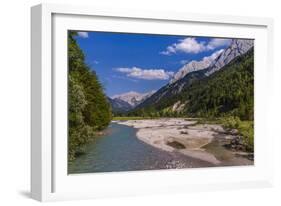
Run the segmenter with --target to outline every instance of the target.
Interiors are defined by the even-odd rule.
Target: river
[[[188,168],[213,166],[212,164],[186,156],[177,152],[166,152],[151,146],[139,140],[136,136],[136,129],[128,126],[114,123],[111,123],[108,128],[105,135],[97,138],[93,142],[86,146],[85,153],[76,158],[73,162],[69,162],[68,167],[68,173],[71,174],[84,173],[107,172],[128,171],[147,170],[170,169]]]

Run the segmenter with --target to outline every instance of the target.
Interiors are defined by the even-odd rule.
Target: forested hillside
[[[168,97],[162,98],[161,101],[155,102],[151,102],[147,101],[145,105],[136,109],[129,114],[135,116],[175,116],[198,117],[219,117],[227,115],[236,116],[243,120],[253,120],[254,88],[254,60],[253,49],[251,49],[245,54],[237,57],[232,61],[221,69],[208,77],[202,78],[203,69],[202,71],[194,72],[187,75],[191,76],[180,81],[188,81],[179,93],[174,94],[170,93]]]
[[[253,50],[251,50],[243,56],[237,58],[223,69],[217,72],[213,75],[205,79],[199,80],[181,93],[180,97],[180,101],[187,101],[184,112],[192,116],[215,117],[227,114],[238,117],[243,120],[253,120],[254,112],[254,59]]]
[[[94,71],[91,70],[85,63],[84,55],[77,43],[75,37],[77,32],[69,32],[68,37],[68,64],[69,68],[68,85],[69,90],[68,95],[69,108],[68,115],[69,126],[68,135],[69,140],[68,145],[68,156],[71,161],[74,157],[83,150],[83,146],[94,138],[96,132],[107,127],[111,119],[111,111],[109,103],[108,103],[102,87]]]

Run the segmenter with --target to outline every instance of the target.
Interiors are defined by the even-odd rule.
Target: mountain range
[[[184,71],[178,70],[183,74],[182,76],[178,75],[177,80],[173,82],[173,81],[162,87],[149,98],[148,98],[130,112],[134,115],[141,115],[138,113],[149,113],[166,112],[181,113],[183,112],[191,116],[196,113],[197,116],[206,115],[211,109],[213,113],[220,111],[227,112],[240,113],[242,114],[236,114],[242,118],[251,119],[251,113],[253,105],[253,51],[254,40],[247,40],[233,39],[228,47],[222,51],[217,56],[207,67],[202,69],[201,63],[199,67]],[[181,69],[190,68],[187,64]]]
[[[169,84],[173,84],[174,83],[180,79],[181,79],[187,74],[191,72],[198,71],[204,69],[205,69],[212,64],[215,59],[225,50],[222,49],[217,51],[210,56],[205,57],[200,61],[196,61],[194,60],[186,64],[181,68],[179,70],[173,77],[170,81]]]
[[[133,108],[128,102],[122,100],[117,98],[115,99],[113,99],[109,97],[107,97],[109,103],[110,103],[112,110],[113,113],[122,113],[127,112]]]
[[[132,109],[133,109],[144,101],[156,92],[157,91],[153,90],[152,91],[144,93],[140,93],[132,91],[125,93],[120,94],[112,96],[113,97],[108,97],[108,100],[111,105],[113,112],[126,112]]]
[[[111,103],[113,110],[116,110],[128,112],[132,114],[137,114],[141,111],[162,111],[168,108],[172,112],[179,112],[186,110],[190,96],[188,91],[192,91],[195,93],[192,85],[197,85],[196,89],[201,91],[202,85],[198,85],[200,82],[208,85],[209,77],[213,77],[219,71],[229,67],[235,61],[238,66],[242,64],[245,60],[244,56],[247,54],[247,58],[250,58],[248,53],[254,45],[254,40],[238,39],[233,39],[228,47],[217,51],[210,56],[206,57],[199,61],[192,61],[184,65],[173,77],[170,82],[157,91],[153,91],[143,94],[135,92],[130,92],[114,96],[110,99],[114,102]],[[248,83],[251,85],[246,79],[240,79],[243,83]],[[228,76],[230,75],[223,73],[223,77]],[[238,59],[238,57],[244,58],[243,61]],[[221,78],[225,81],[225,79],[221,77],[219,79],[217,76],[219,82]],[[249,72],[244,74],[247,76]],[[194,104],[198,104],[198,102],[194,102]],[[245,72],[243,69],[241,72]],[[225,84],[229,84],[226,81]],[[227,93],[229,91],[223,91]],[[249,78],[251,79],[251,74]]]

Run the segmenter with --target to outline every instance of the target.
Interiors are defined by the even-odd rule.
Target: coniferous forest
[[[182,37],[159,35],[130,34],[103,32],[69,31],[68,36],[68,173],[74,173],[120,171],[217,166],[246,165],[253,165],[254,161],[254,39],[236,39],[209,37]],[[175,42],[170,45],[166,42]],[[186,48],[188,50],[176,50]]]
[[[75,39],[77,32],[69,32],[68,41],[68,54],[69,74],[68,78],[69,84],[68,100],[69,104],[68,116],[69,122],[68,126],[69,128],[68,132],[69,138],[68,147],[68,156],[69,160],[74,159],[76,155],[83,151],[83,147],[95,137],[97,132],[107,127],[111,119],[111,111],[109,103],[108,103],[102,87],[94,71],[89,68],[85,63],[85,58]]]
[[[191,73],[188,75],[190,83],[186,84],[179,94],[170,94],[168,98],[163,98],[157,103],[145,105],[146,101],[126,115],[139,116],[183,116],[196,117],[215,118],[230,115],[238,117],[242,120],[253,120],[254,116],[253,107],[254,109],[254,59],[254,52],[252,48],[246,54],[239,56],[219,71],[208,77],[202,78],[202,73],[205,71]],[[177,101],[185,104],[184,108],[180,111],[172,111],[172,107]]]

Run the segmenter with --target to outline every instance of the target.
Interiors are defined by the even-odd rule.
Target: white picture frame
[[[31,92],[32,96],[31,103],[32,112],[31,117],[31,197],[40,201],[46,201],[106,197],[125,195],[198,191],[202,191],[246,188],[251,187],[268,187],[273,185],[273,137],[269,130],[269,124],[267,120],[267,109],[271,104],[268,91],[271,86],[271,80],[273,76],[273,20],[268,18],[209,15],[167,12],[163,13],[147,11],[132,11],[108,8],[96,8],[77,6],[49,4],[41,4],[31,8],[31,44],[32,54],[31,67],[32,78]],[[67,55],[66,51],[67,41],[66,31],[70,29],[81,30],[95,30],[142,33],[146,32],[162,34],[181,34],[209,36],[229,36],[245,38],[255,38],[255,44],[255,166],[244,167],[209,168],[116,173],[98,174],[68,175],[66,171],[67,165],[67,154],[66,150],[67,138],[67,109],[66,95],[67,91]],[[193,31],[186,29],[186,25],[192,27]],[[168,30],[167,25],[174,30]]]

